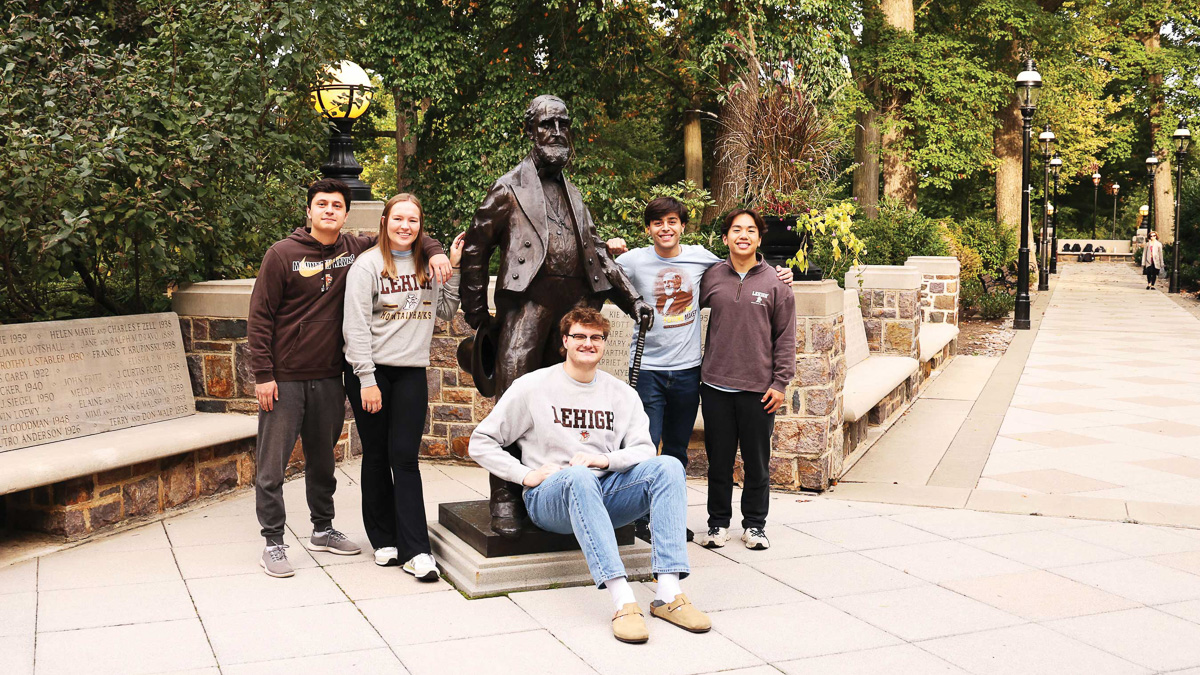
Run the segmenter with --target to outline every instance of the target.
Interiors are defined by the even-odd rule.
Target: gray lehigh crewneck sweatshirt
[[[375,365],[407,367],[428,367],[430,346],[436,318],[450,321],[459,307],[459,276],[457,270],[444,286],[428,275],[424,286],[418,283],[412,256],[389,252],[396,264],[396,279],[383,277],[383,251],[377,247],[361,254],[348,273],[345,297],[343,324],[346,360],[351,365],[363,388],[375,386]]]
[[[657,454],[649,432],[649,421],[635,390],[608,373],[598,370],[592,383],[580,383],[566,373],[562,363],[537,370],[518,378],[500,398],[492,412],[477,426],[470,439],[469,452],[471,458],[493,474],[511,482],[522,484],[528,473],[548,462],[565,468],[577,452],[608,455],[608,470],[592,469],[598,475],[624,471]],[[502,448],[515,443],[521,448],[522,456],[519,461]]]

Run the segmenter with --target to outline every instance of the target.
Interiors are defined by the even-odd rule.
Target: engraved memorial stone
[[[158,314],[7,325],[0,326],[0,452],[186,416],[196,412],[176,313],[163,313]]]

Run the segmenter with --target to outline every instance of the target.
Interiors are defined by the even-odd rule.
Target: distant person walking
[[[429,543],[418,458],[428,403],[426,369],[430,362],[430,346],[436,318],[452,320],[459,306],[459,266],[464,235],[459,234],[451,248],[450,261],[456,272],[445,284],[435,280],[428,268],[425,253],[415,246],[423,233],[423,212],[418,198],[405,192],[387,201],[380,219],[378,245],[360,255],[348,274],[343,325],[346,361],[345,386],[363,446],[361,473],[363,522],[378,565],[389,566],[403,562],[403,570],[422,580],[435,581],[439,573]]]
[[[1142,262],[1145,274],[1147,278],[1147,289],[1154,289],[1158,275],[1162,273],[1164,269],[1163,245],[1158,239],[1157,232],[1150,232],[1148,240],[1143,250]]]
[[[291,577],[294,573],[283,544],[286,513],[282,490],[286,468],[297,438],[301,438],[305,461],[305,488],[314,533],[305,543],[307,549],[342,555],[356,555],[361,549],[332,526],[336,483],[333,451],[344,422],[342,331],[343,303],[347,273],[358,255],[375,244],[375,237],[349,235],[341,233],[351,202],[351,190],[341,181],[325,179],[314,182],[307,191],[307,224],[271,247],[264,257],[253,291],[248,319],[248,344],[259,410],[256,449],[256,509],[266,547],[259,563],[270,577]],[[450,264],[439,243],[426,237],[421,246],[441,276],[450,277]]]

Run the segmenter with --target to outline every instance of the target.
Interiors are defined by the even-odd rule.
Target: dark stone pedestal
[[[487,558],[506,556],[574,551],[580,550],[574,535],[564,535],[547,532],[538,528],[527,520],[521,537],[517,539],[507,539],[495,533],[490,527],[491,519],[488,500],[440,504],[438,521],[440,525]],[[615,529],[618,546],[626,546],[634,544],[633,526],[631,524]]]

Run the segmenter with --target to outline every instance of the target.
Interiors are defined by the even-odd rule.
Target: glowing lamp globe
[[[358,65],[350,61],[343,61],[327,69],[324,79],[312,89],[312,100],[315,110],[332,119],[357,119],[366,111],[372,101],[374,89],[371,84],[368,74]]]

